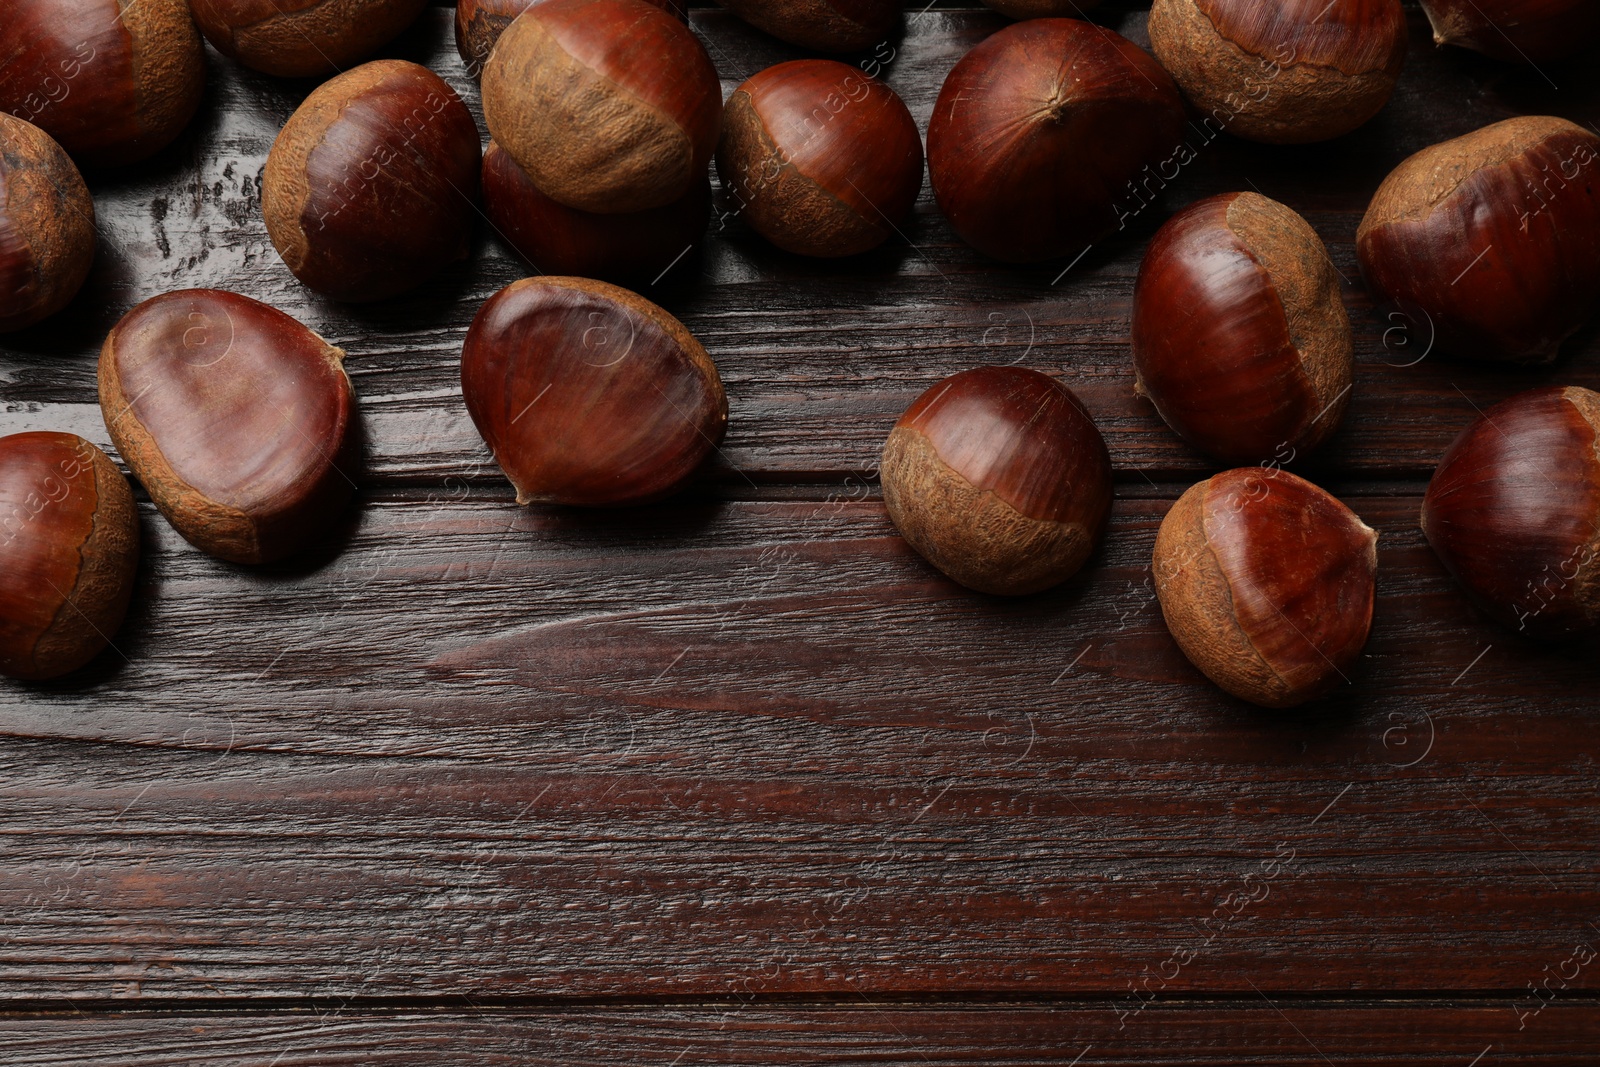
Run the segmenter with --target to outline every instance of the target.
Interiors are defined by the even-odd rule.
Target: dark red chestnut
[[[5,0],[0,6],[0,109],[41,127],[79,162],[101,166],[123,165],[145,159],[173,141],[197,111],[204,84],[204,52],[185,0]]]
[[[982,367],[954,375],[929,388],[900,418],[886,442],[880,465],[885,505],[899,532],[921,555],[955,581],[986,594],[1021,595],[1040,591],[1067,579],[1083,566],[1103,532],[1111,504],[1111,469],[1106,445],[1091,417],[1070,389],[1040,372],[1020,367]]]
[[[1422,6],[1432,25],[1436,43],[1471,49],[1502,61],[1538,64],[1561,61],[1595,45],[1600,36],[1600,5],[1591,0],[1422,0]]]
[[[721,113],[721,90],[716,71],[698,38],[680,21],[644,0],[542,0],[516,19],[499,39],[483,71],[482,90],[484,114],[493,137],[546,195],[572,208],[599,213],[637,212],[667,205],[689,194],[703,177],[717,142]]]
[[[1150,56],[1117,34],[1085,22],[1067,19],[1037,19],[1010,25],[980,43],[958,62],[943,85],[928,132],[928,159],[933,188],[942,209],[959,235],[986,255],[1010,262],[1033,262],[1075,253],[1115,231],[1122,220],[1116,205],[1141,169],[1171,158],[1183,136],[1184,112],[1181,98],[1170,77]]]
[[[219,290],[187,290],[160,295],[133,308],[113,329],[103,345],[99,366],[100,404],[116,448],[169,522],[190,542],[214,556],[237,563],[268,563],[298,550],[322,535],[348,502],[352,491],[354,399],[342,365],[344,353],[286,314],[250,298]]]
[[[21,329],[56,313],[72,300],[86,278],[94,258],[96,234],[93,201],[79,173],[67,154],[45,132],[23,120],[0,113],[0,333]]]
[[[1311,483],[1280,469],[1244,468],[1223,472],[1188,489],[1169,511],[1158,531],[1152,562],[1157,593],[1168,628],[1187,657],[1217,685],[1237,697],[1268,708],[1289,708],[1324,694],[1346,681],[1368,638],[1374,605],[1377,535],[1337,499]]]
[[[901,0],[717,0],[720,4],[757,28],[793,44],[822,51],[845,52],[862,50],[884,41],[892,34],[900,18]]]
[[[1223,130],[1243,138],[1271,143],[1308,143],[1346,134],[1372,118],[1389,99],[1403,63],[1407,40],[1406,19],[1398,0],[1154,0],[1148,22],[1152,49],[1214,132]]]
[[[105,648],[121,625],[133,588],[138,555],[138,521],[133,497],[126,479],[104,453],[87,441],[69,433],[32,432],[0,437],[0,673],[25,681],[55,678],[81,667]]]
[[[831,60],[811,59],[782,63],[758,73],[738,87],[727,102],[716,160],[719,173],[741,214],[755,230],[785,250],[810,256],[835,257],[865,252],[888,239],[910,212],[922,184],[923,152],[919,132],[908,109],[893,90],[854,67]]]
[[[1561,118],[1520,116],[1423,150],[1401,163],[1381,184],[1357,231],[1357,252],[1367,282],[1382,295],[1426,313],[1439,348],[1466,357],[1533,363],[1553,361],[1561,343],[1587,320],[1600,293],[1600,136]]]
[[[482,307],[468,331],[462,355],[462,388],[472,420],[516,490],[519,503],[613,506],[645,503],[669,495],[685,482],[722,438],[727,423],[727,402],[715,365],[697,340],[669,313],[634,293],[603,282],[574,277],[538,277],[515,282],[495,294]]]
[[[1596,631],[1600,621],[1600,394],[1578,387],[1544,387],[1524,392],[1488,409],[1458,436],[1437,467],[1424,500],[1421,524],[1429,543],[1476,604],[1492,618],[1529,636],[1548,640]]]
[[[458,52],[474,77],[481,74],[483,66],[499,37],[512,21],[537,0],[459,0],[456,4],[455,37]],[[686,0],[645,0],[671,13],[684,22],[688,21]]]
[[[368,57],[412,24],[429,0],[189,0],[195,21],[208,41],[224,54],[253,69],[274,75],[300,77],[336,73]]]
[[[453,90],[428,68],[402,60],[380,60],[360,66],[321,85],[304,101],[280,131],[266,163],[261,200],[268,232],[283,261],[302,283],[337,300],[357,301],[382,300],[418,286],[445,264],[467,256],[481,166],[477,124]]]
[[[1100,0],[1032,0],[982,0],[988,7],[1011,18],[1020,20],[1050,17],[1082,17],[1084,12],[1096,6]]]
[[[1134,294],[1132,336],[1136,391],[1149,398],[1167,423],[1189,443],[1225,463],[1284,463],[1320,444],[1338,424],[1346,407],[1354,370],[1351,325],[1340,295],[1339,280],[1325,247],[1307,221],[1286,206],[1254,193],[1229,193],[1196,202],[1169,220],[1154,237],[1143,260]]]
[[[567,207],[544,195],[508,154],[491,139],[483,160],[483,208],[495,231],[542,274],[655,281],[704,238],[712,202],[709,180],[703,180],[684,198],[662,207],[629,214],[596,214]]]

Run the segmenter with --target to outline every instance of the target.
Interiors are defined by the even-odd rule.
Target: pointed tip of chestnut
[[[161,295],[136,306],[111,330],[102,349],[99,368],[100,401],[106,424],[120,453],[168,521],[190,542],[219,559],[248,564],[272,562],[299,550],[326,532],[353,493],[354,399],[342,362],[344,353],[285,313],[244,296],[219,290],[186,290]]]
[[[82,178],[66,152],[42,130],[22,119],[0,113],[0,334],[25,328],[58,312],[72,300],[86,280],[94,258],[96,237],[94,202]]]
[[[127,480],[100,449],[73,434],[31,431],[0,438],[0,674],[30,682],[59,677],[83,666],[107,646],[121,624],[132,593],[138,557],[139,533],[135,503]]]
[[[1188,489],[1169,511],[1158,532],[1152,564],[1158,599],[1170,632],[1189,660],[1226,692],[1261,706],[1286,709],[1323,695],[1345,683],[1369,636],[1375,596],[1377,534],[1338,500],[1315,485],[1279,469],[1243,468],[1223,472]]]
[[[799,46],[829,52],[849,52],[867,49],[886,41],[901,18],[901,0],[717,0],[720,4],[748,23],[780,39]]]
[[[901,534],[922,556],[955,581],[983,593],[1023,596],[1056,585],[1079,571],[1101,536],[1110,511],[1112,475],[1107,447],[1089,414],[1069,388],[1043,373],[1020,367],[981,367],[952,376],[930,387],[899,419],[885,444],[880,471],[886,509]]]
[[[291,4],[268,0],[188,0],[195,20],[203,36],[219,51],[245,66],[275,76],[294,77],[326,76],[361,62],[411,25],[428,5],[428,0],[307,0]]]
[[[1595,45],[1600,36],[1600,5],[1590,0],[1420,0],[1432,27],[1435,44],[1463,47],[1504,62],[1524,64],[1540,64],[1564,61]]]

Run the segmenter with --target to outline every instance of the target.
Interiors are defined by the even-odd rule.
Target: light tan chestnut
[[[84,181],[65,151],[40,129],[21,119],[0,113],[0,333],[25,328],[61,310],[75,296],[88,275],[94,257],[96,236],[94,206]]]

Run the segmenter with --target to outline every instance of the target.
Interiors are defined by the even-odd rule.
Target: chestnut
[[[478,77],[496,42],[507,26],[536,0],[460,0],[456,3],[455,34],[457,50],[473,77]],[[677,16],[681,22],[688,22],[686,0],[645,0]]]
[[[1136,392],[1149,398],[1168,425],[1189,443],[1227,464],[1285,461],[1320,444],[1338,424],[1346,408],[1353,375],[1352,331],[1334,267],[1325,246],[1310,225],[1290,208],[1255,193],[1229,193],[1196,202],[1170,219],[1149,243],[1135,286],[1131,328]]]
[[[721,89],[715,69],[697,37],[682,22],[644,0],[540,0],[504,31],[484,68],[481,88],[484,114],[492,136],[546,195],[569,207],[597,213],[637,212],[663,206],[685,197],[704,176],[717,141],[721,115]]]
[[[1076,19],[1035,19],[1006,26],[977,45],[955,65],[940,91],[928,132],[928,164],[937,201],[959,236],[985,254],[1009,262],[1034,262],[1074,253],[1115,231],[1123,219],[1116,204],[1141,169],[1171,158],[1179,145],[1185,119],[1181,96],[1169,75],[1146,52],[1109,30]]]
[[[1358,261],[1370,286],[1396,303],[1417,308],[1429,318],[1438,348],[1464,357],[1525,363],[1553,361],[1562,342],[1587,320],[1600,293],[1600,136],[1564,119],[1538,116],[1509,119],[1421,151],[1401,163],[1381,184],[1357,230]]]
[[[1600,455],[1600,394],[1582,388],[1553,386],[1523,392],[1486,410],[1453,441],[1433,476],[1424,499],[1420,524],[1434,551],[1486,615],[1532,638],[1554,639],[1594,632],[1600,624]]]
[[[709,179],[702,179],[684,198],[662,207],[628,214],[596,214],[564,206],[545,195],[498,144],[491,140],[483,158],[483,196],[485,213],[495,231],[541,273],[602,278],[656,280],[703,239],[711,211],[712,199]]]
[[[37,127],[21,119],[0,113],[0,332],[10,332],[32,325],[64,308],[80,290],[94,259],[96,235],[94,203],[76,166],[57,143]]]
[[[296,77],[324,75],[342,70],[368,57],[411,25],[426,6],[429,0],[188,0],[195,20],[206,39],[218,50],[249,68],[273,75]]]
[[[986,6],[1010,18],[1021,20],[1038,18],[1082,16],[1085,11],[1096,6],[1099,0],[1013,0],[982,0]]]
[[[716,162],[722,181],[753,228],[782,249],[804,255],[835,258],[867,251],[888,239],[911,210],[922,184],[923,152],[920,134],[908,109],[892,89],[854,67],[833,60],[805,59],[782,63],[757,73],[738,87],[727,102]]]
[[[297,551],[325,532],[352,493],[354,399],[342,362],[344,353],[283,312],[245,296],[218,290],[186,290],[159,295],[133,308],[113,327],[102,348],[98,373],[101,410],[114,444],[164,516],[186,539],[210,555],[236,563],[268,563]]]
[[[1163,518],[1154,546],[1153,571],[1158,599],[1169,630],[1189,660],[1226,692],[1267,708],[1288,708],[1325,694],[1344,682],[1368,639],[1375,595],[1376,533],[1328,492],[1282,469],[1242,468],[1221,473],[1188,489]]]
[[[203,48],[185,0],[6,0],[0,7],[0,49],[0,109],[39,126],[80,163],[114,167],[143,160],[172,142],[191,120],[201,101],[205,75]]]
[[[1399,0],[1153,0],[1148,25],[1152,50],[1208,124],[1246,139],[1270,143],[1309,143],[1338,137],[1366,123],[1386,104],[1396,83],[1406,52],[1408,26]]]
[[[1111,508],[1112,478],[1108,450],[1090,415],[1070,389],[1043,373],[1026,368],[988,366],[957,373],[926,390],[901,417],[884,444],[880,472],[885,504],[891,519],[908,543],[943,573],[966,587],[989,594],[1022,595],[1037,592],[1067,580],[1083,566],[1102,534]]]
[[[1600,5],[1591,0],[1420,0],[1432,27],[1436,44],[1470,48],[1500,61],[1536,64],[1558,62],[1594,46],[1600,37]]]
[[[138,520],[132,492],[124,476],[98,447],[70,433],[30,432],[0,437],[0,673],[26,681],[56,678],[81,667],[106,647],[122,622],[134,586],[139,540]]]
[[[447,263],[464,259],[468,253],[479,178],[480,152],[477,126],[466,106],[444,81],[424,66],[401,60],[381,60],[362,65],[321,85],[307,97],[278,134],[267,160],[262,183],[262,207],[269,236],[287,266],[306,286],[339,300],[368,301],[387,298],[416,287]]]
[[[717,0],[721,5],[755,27],[792,44],[821,51],[846,52],[862,50],[884,41],[892,34],[900,19],[901,0]]]
[[[610,507],[644,503],[666,497],[682,485],[720,441],[727,423],[727,401],[715,365],[695,337],[664,309],[625,289],[592,279],[546,276],[513,282],[487,300],[469,327],[462,353],[462,390],[471,419],[516,490],[518,502]]]

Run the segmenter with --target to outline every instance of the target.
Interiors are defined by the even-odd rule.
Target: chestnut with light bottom
[[[1156,591],[1169,630],[1189,660],[1227,693],[1267,708],[1289,708],[1323,695],[1347,682],[1369,635],[1374,605],[1377,535],[1341,502],[1315,485],[1280,469],[1243,468],[1223,472],[1188,489],[1169,511],[1158,530],[1152,562]]]
[[[866,50],[889,39],[901,19],[901,0],[717,0],[721,5],[752,25],[784,41],[820,51],[843,52]]]
[[[922,185],[923,151],[920,136],[910,112],[894,91],[853,66],[830,60],[812,59],[787,62],[763,70],[740,85],[727,101],[716,167],[740,215],[758,232],[787,252],[835,258],[865,252],[889,239],[910,212]]]
[[[1209,126],[1243,138],[1270,143],[1309,143],[1341,136],[1369,121],[1388,101],[1403,65],[1407,42],[1406,18],[1399,0],[1153,0],[1148,25],[1152,50]]]
[[[1520,116],[1420,151],[1400,164],[1381,184],[1357,231],[1357,255],[1369,286],[1414,317],[1425,317],[1440,350],[1465,357],[1521,363],[1553,361],[1562,342],[1589,319],[1600,293],[1600,135],[1561,118]]]
[[[42,130],[23,120],[0,113],[0,333],[28,327],[61,310],[73,299],[86,279],[94,258],[96,237],[94,205],[84,181],[68,155]]]
[[[478,78],[499,37],[515,18],[536,0],[459,0],[455,5],[455,39],[458,52],[472,75]],[[645,0],[669,12],[683,22],[688,22],[686,0]]]
[[[219,51],[247,67],[273,75],[303,77],[335,73],[365,59],[412,24],[429,0],[189,0],[195,21],[207,40]]]
[[[717,370],[702,346],[675,317],[635,293],[603,282],[575,277],[536,277],[512,283],[486,300],[468,330],[462,353],[462,388],[469,415],[517,492],[517,502],[618,507],[655,501],[679,489],[720,441],[727,424],[727,401]]]
[[[1008,262],[1034,262],[1081,253],[1089,245],[1116,232],[1139,200],[1132,181],[1145,169],[1176,157],[1186,122],[1182,99],[1170,76],[1149,55],[1125,39],[1101,27],[1071,19],[1036,19],[1009,25],[981,42],[956,64],[941,89],[927,135],[929,173],[939,205],[959,236],[986,255]]]
[[[199,106],[205,81],[203,48],[185,0],[6,0],[0,7],[0,109],[38,125],[82,165],[119,166],[144,160],[171,143],[189,123]]]
[[[985,594],[1024,595],[1051,587],[1076,574],[1090,555],[1104,530],[1111,503],[1111,469],[1106,445],[1091,417],[1070,389],[1041,372],[1016,367],[982,367],[952,376],[929,388],[896,423],[883,450],[880,472],[886,507],[901,535],[927,560],[955,581]]]
[[[1600,418],[1600,394],[1582,388],[1554,386],[1526,391],[1487,409],[1457,437],[1440,462],[1424,498],[1420,524],[1432,548],[1475,603],[1491,618],[1525,635],[1543,640],[1591,634],[1600,629]]]
[[[1505,62],[1528,64],[1545,64],[1569,59],[1600,43],[1600,4],[1590,0],[1420,0],[1432,26],[1436,44],[1461,46]]]
[[[379,60],[360,66],[321,85],[301,104],[281,130],[268,157],[262,183],[262,208],[269,236],[288,268],[308,287],[342,301],[369,301],[391,297],[420,285],[446,264],[464,259],[468,253],[480,173],[479,133],[470,112],[447,84],[429,69],[403,60]]]
[[[298,551],[328,532],[353,493],[354,398],[342,364],[344,353],[288,315],[247,297],[220,290],[185,290],[157,296],[135,307],[113,328],[102,348],[99,366],[100,405],[112,440],[164,516],[186,539],[209,554],[235,563],[268,563]]]
[[[29,432],[0,437],[0,672],[15,679],[34,681],[60,677],[86,664],[105,648],[122,623],[135,581],[139,541],[138,520],[132,492],[124,476],[100,449],[71,433]]]
[[[1353,344],[1349,319],[1340,295],[1339,280],[1324,244],[1306,221],[1286,206],[1254,193],[1228,193],[1192,204],[1168,221],[1150,242],[1135,286],[1131,330],[1136,392],[1149,398],[1168,425],[1189,443],[1225,463],[1286,463],[1318,446],[1337,427],[1346,409],[1353,376]]]
[[[689,194],[705,173],[717,142],[721,117],[721,89],[715,68],[697,37],[678,19],[644,0],[542,0],[516,19],[499,38],[484,68],[481,85],[484,114],[492,136],[546,195],[570,207],[597,213],[627,213],[664,206]]]

